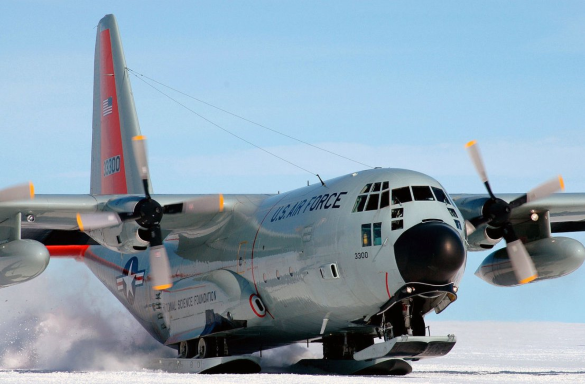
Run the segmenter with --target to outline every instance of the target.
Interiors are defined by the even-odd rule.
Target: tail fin
[[[93,115],[92,136],[91,182],[90,189],[90,194],[143,194],[144,190],[134,157],[132,145],[132,137],[140,135],[140,129],[137,117],[121,41],[116,20],[113,15],[107,15],[100,20],[97,29],[94,69]]]

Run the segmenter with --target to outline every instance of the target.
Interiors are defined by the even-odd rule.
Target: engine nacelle
[[[88,231],[87,233],[96,241],[102,245],[112,250],[127,254],[128,253],[134,253],[143,251],[147,249],[149,242],[142,239],[139,232],[143,232],[144,235],[147,235],[144,229],[137,224],[133,219],[132,221],[124,222],[117,226],[98,230]],[[119,214],[134,212],[136,206],[143,197],[139,196],[127,196],[113,199],[107,202],[104,211],[115,212]]]
[[[100,230],[89,231],[88,234],[95,240],[102,245],[114,251],[126,254],[131,253],[141,252],[147,249],[149,242],[141,239],[139,232],[146,231],[139,226],[135,221],[123,223],[113,228],[107,228]]]
[[[538,274],[536,281],[561,277],[573,272],[581,266],[585,259],[585,247],[578,241],[572,238],[560,237],[555,238],[551,237],[538,240],[524,244],[534,263]],[[482,263],[475,273],[478,277],[491,284],[498,286],[515,286],[519,285],[512,268],[511,263],[508,257],[507,250],[504,248],[490,254]]]
[[[34,240],[15,240],[0,245],[0,287],[5,287],[30,280],[39,275],[45,270],[49,262],[50,257],[49,252],[43,244]]]

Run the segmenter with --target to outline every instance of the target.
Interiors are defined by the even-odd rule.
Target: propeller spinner
[[[550,180],[540,185],[514,200],[509,203],[496,197],[492,192],[484,165],[475,139],[466,144],[467,150],[476,169],[490,196],[490,199],[485,204],[482,210],[482,215],[467,221],[466,226],[470,235],[478,226],[486,224],[500,232],[506,243],[507,252],[517,279],[520,284],[526,284],[536,279],[538,275],[533,262],[521,240],[518,238],[510,221],[510,217],[513,210],[528,202],[544,198],[560,190],[564,189],[564,183],[561,175],[557,178]]]

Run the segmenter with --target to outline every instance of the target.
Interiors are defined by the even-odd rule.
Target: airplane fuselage
[[[456,220],[462,216],[446,196],[436,196],[445,190],[437,181],[423,174],[405,170],[377,169],[352,174],[319,184],[276,195],[224,195],[226,209],[232,211],[231,215],[206,225],[204,230],[189,231],[168,237],[165,242],[170,260],[174,286],[168,290],[156,292],[149,287],[147,255],[138,253],[126,255],[97,246],[91,247],[86,254],[86,262],[98,277],[132,313],[150,333],[163,343],[174,344],[186,339],[194,339],[210,331],[209,311],[232,320],[246,321],[246,326],[231,331],[231,335],[247,341],[231,343],[238,351],[247,352],[312,338],[331,332],[373,330],[362,321],[377,314],[382,306],[394,296],[396,291],[411,281],[408,269],[396,262],[395,246],[401,236],[411,228],[424,223],[439,223],[447,226],[463,240],[465,235]],[[462,258],[460,265],[448,277],[448,281],[458,286],[466,264]],[[406,188],[414,193],[411,200],[397,197]],[[428,281],[437,284],[443,281]]]

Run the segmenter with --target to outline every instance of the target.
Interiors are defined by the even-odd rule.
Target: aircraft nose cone
[[[405,282],[418,282],[432,284],[448,284],[465,262],[465,250],[464,245],[457,231],[450,226],[441,222],[427,222],[416,225],[407,230],[399,237],[394,246],[395,256],[398,268]]]

